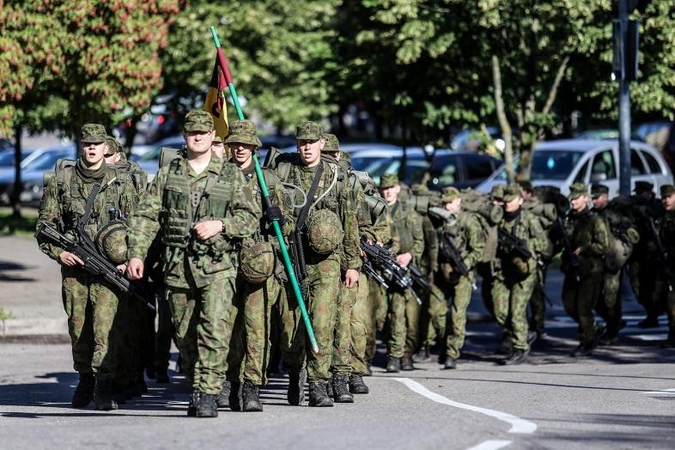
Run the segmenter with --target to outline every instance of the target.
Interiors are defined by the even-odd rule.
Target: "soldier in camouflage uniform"
[[[80,379],[72,400],[73,407],[86,407],[93,399],[98,410],[118,409],[111,395],[116,339],[113,335],[113,323],[117,312],[120,294],[115,288],[100,278],[92,275],[82,267],[84,262],[74,254],[50,243],[39,241],[40,248],[47,255],[61,264],[63,304],[67,314],[75,370],[79,372]],[[115,170],[104,163],[106,131],[101,124],[85,124],[81,130],[80,157],[74,162],[63,161],[58,164],[55,175],[47,180],[39,212],[39,220],[47,222],[72,239],[94,246],[97,234],[110,220],[109,210],[113,209],[127,216],[134,211],[136,197],[132,183],[121,183],[116,177]],[[123,271],[124,254],[120,260],[113,261]]]
[[[505,330],[512,343],[512,352],[503,362],[506,366],[523,363],[528,356],[533,336],[528,333],[527,306],[537,281],[536,262],[540,254],[546,250],[548,244],[539,220],[528,211],[522,208],[523,199],[521,195],[521,188],[516,184],[510,184],[504,191],[504,216],[498,228],[509,233],[524,244],[531,255],[529,259],[519,253],[500,239],[497,254],[498,266],[495,271],[491,293],[495,315],[498,322]]]
[[[441,254],[440,273],[443,281],[445,297],[451,299],[450,313],[446,336],[446,356],[443,369],[455,369],[457,360],[460,356],[460,351],[464,344],[466,333],[466,312],[471,299],[473,282],[475,282],[475,267],[482,259],[486,238],[475,214],[461,209],[462,199],[458,190],[453,187],[445,187],[442,192],[441,201],[449,215],[440,231],[441,235],[440,244],[441,248],[448,247],[450,242],[467,271],[466,275],[461,274],[451,260]]]
[[[569,200],[571,205],[571,209],[565,224],[566,231],[569,237],[570,247],[563,250],[562,267],[565,276],[562,293],[563,304],[568,315],[578,323],[578,332],[580,343],[572,352],[571,356],[586,356],[591,354],[597,343],[600,331],[595,322],[593,315],[593,309],[603,287],[604,258],[607,253],[609,244],[609,231],[606,221],[596,214],[592,214],[588,206],[588,187],[582,183],[575,183],[570,188]]]
[[[663,203],[664,215],[659,225],[659,236],[663,250],[665,251],[666,259],[662,261],[661,275],[658,279],[657,288],[657,298],[665,298],[666,302],[665,307],[668,319],[668,332],[667,339],[661,343],[661,348],[675,348],[675,186],[671,185],[663,185],[660,189],[661,202]]]
[[[232,160],[242,172],[252,192],[254,200],[259,204],[264,214],[258,228],[252,237],[245,239],[237,282],[238,286],[239,318],[235,327],[230,355],[230,369],[236,372],[232,387],[232,393],[238,392],[238,383],[242,382],[241,392],[242,400],[240,407],[242,411],[262,411],[263,407],[259,397],[260,387],[267,383],[266,372],[270,357],[271,344],[270,340],[271,318],[272,310],[281,295],[282,285],[287,279],[282,262],[278,259],[279,246],[275,233],[271,225],[271,220],[278,220],[283,226],[283,231],[286,236],[293,228],[293,221],[284,218],[280,206],[284,207],[284,190],[273,171],[263,168],[266,185],[268,186],[270,206],[265,206],[258,180],[253,155],[261,144],[254,124],[247,120],[239,120],[232,123],[225,141],[232,154]],[[230,407],[238,408],[235,401],[230,401]]]
[[[228,348],[231,335],[231,316],[232,302],[235,295],[236,255],[240,241],[254,232],[259,224],[260,210],[237,166],[212,157],[211,144],[215,134],[212,116],[208,112],[195,110],[187,114],[184,129],[187,151],[186,156],[179,156],[160,169],[139,206],[138,212],[130,219],[128,277],[135,280],[143,278],[144,260],[155,237],[160,233],[164,249],[163,268],[169,304],[176,329],[176,338],[186,379],[193,389],[187,415],[194,417],[216,417],[218,413],[216,404],[226,373]]]
[[[329,407],[334,405],[327,392],[327,386],[330,376],[330,367],[332,363],[337,302],[342,282],[346,289],[357,289],[361,264],[356,211],[353,207],[348,183],[338,165],[321,157],[321,151],[325,144],[322,127],[314,122],[306,122],[297,127],[296,134],[299,159],[276,166],[276,173],[282,182],[294,185],[292,196],[300,189],[307,197],[305,206],[301,201],[295,201],[294,215],[296,226],[297,258],[300,253],[304,254],[306,279],[302,280],[308,310],[320,352],[305,351],[306,330],[300,320],[299,307],[286,291],[279,304],[284,330],[290,330],[289,325],[296,325],[294,333],[283,332],[281,346],[284,355],[284,361],[289,374],[289,390],[287,395],[289,403],[296,405],[303,401],[303,366],[307,357],[307,376],[309,383],[309,406]],[[296,270],[302,271],[296,258]]]
[[[403,290],[391,285],[387,295],[389,311],[390,333],[388,344],[388,359],[386,371],[394,373],[404,370],[414,370],[412,356],[416,348],[420,307],[410,289]],[[413,263],[421,256],[424,249],[424,237],[421,217],[408,204],[398,201],[398,196],[401,190],[398,178],[395,174],[382,174],[379,189],[389,208],[392,226],[392,235],[397,235],[399,239],[399,245],[396,256],[396,260],[401,266],[406,267]]]

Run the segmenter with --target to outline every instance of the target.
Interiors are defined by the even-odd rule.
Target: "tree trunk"
[[[499,63],[499,58],[495,55],[492,56],[493,79],[495,90],[495,103],[497,116],[505,143],[504,154],[505,165],[507,174],[508,182],[511,183],[515,180],[513,158],[513,145],[512,130],[506,114],[503,98],[501,73]]]
[[[16,219],[21,219],[21,208],[20,197],[22,190],[21,172],[22,138],[22,125],[16,125],[14,130],[15,140],[15,153],[14,164],[15,174],[13,192],[11,196],[11,204],[13,211],[12,215]]]

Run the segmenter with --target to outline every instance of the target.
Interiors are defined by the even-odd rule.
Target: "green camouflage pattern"
[[[236,143],[252,145],[259,148],[262,144],[257,135],[255,124],[248,120],[238,120],[230,124],[228,135],[223,143],[227,144]]]
[[[209,132],[214,130],[214,125],[213,116],[209,112],[201,110],[194,110],[187,113],[183,129],[185,133],[192,132]]]
[[[93,143],[97,144],[105,142],[108,136],[104,126],[100,124],[93,123],[89,123],[82,126],[80,134],[80,141],[84,144]]]
[[[308,121],[300,125],[296,129],[296,140],[301,140],[316,141],[322,138],[323,134],[322,126],[314,122]]]

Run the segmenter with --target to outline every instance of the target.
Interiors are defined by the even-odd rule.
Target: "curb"
[[[0,320],[0,337],[28,336],[31,335],[63,335],[68,336],[68,328],[66,319],[44,319],[36,318],[34,319],[6,319]]]

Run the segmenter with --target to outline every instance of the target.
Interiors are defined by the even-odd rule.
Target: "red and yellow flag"
[[[225,78],[219,65],[217,56],[215,63],[206,98],[204,103],[203,110],[208,111],[213,116],[216,134],[224,140],[228,133],[228,127],[227,110],[225,92],[227,85]]]

